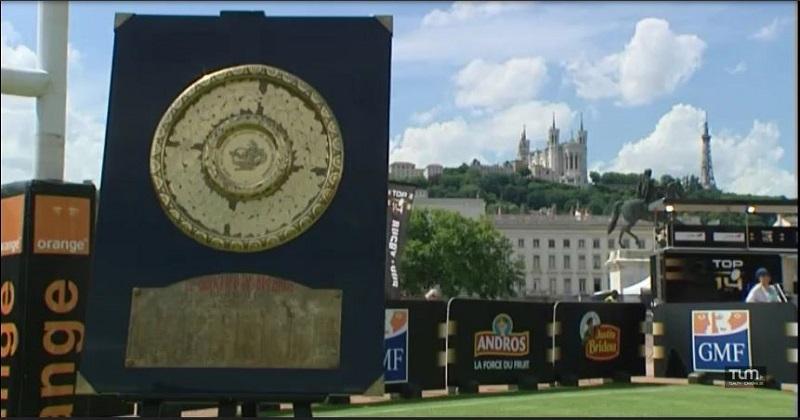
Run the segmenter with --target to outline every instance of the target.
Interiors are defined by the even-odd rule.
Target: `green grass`
[[[455,417],[478,416],[563,416],[584,417],[607,416],[709,416],[722,417],[745,416],[795,416],[796,394],[768,389],[726,389],[718,386],[698,385],[608,385],[589,389],[560,388],[535,392],[520,392],[488,395],[445,397],[403,402],[391,402],[343,407],[323,406],[315,407],[315,416],[370,416],[381,417],[404,416],[427,417],[442,416]]]

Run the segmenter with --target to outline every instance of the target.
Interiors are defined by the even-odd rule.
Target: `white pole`
[[[66,105],[68,19],[68,1],[40,1],[38,7],[38,56],[40,67],[49,76],[50,84],[46,92],[37,98],[37,136],[35,156],[35,179],[64,180],[64,160]]]
[[[47,73],[41,70],[35,69],[17,69],[1,68],[2,76],[0,84],[3,94],[6,94],[29,97],[37,97],[45,93],[49,85],[49,77]]]

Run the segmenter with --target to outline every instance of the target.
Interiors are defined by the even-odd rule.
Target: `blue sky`
[[[247,2],[72,2],[70,8],[70,56],[67,164],[67,179],[99,179],[110,74],[114,13],[216,15],[221,10],[263,10],[273,16],[332,15],[365,16],[387,14],[394,16],[391,112],[391,160],[407,160],[422,165],[435,162],[453,165],[476,158],[493,163],[513,158],[523,123],[535,147],[540,147],[554,112],[564,140],[582,115],[589,134],[589,166],[597,170],[638,171],[650,166],[656,175],[698,173],[700,162],[699,136],[704,112],[709,114],[714,165],[718,184],[726,190],[796,196],[797,112],[797,6],[792,2],[629,3],[575,2],[452,3],[448,2],[291,2],[281,3]],[[2,95],[2,183],[32,177],[33,100]],[[35,66],[36,3],[2,2],[2,66]]]

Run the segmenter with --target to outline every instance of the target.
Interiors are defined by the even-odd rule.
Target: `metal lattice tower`
[[[702,157],[701,166],[700,183],[704,189],[710,189],[716,187],[715,182],[711,154],[711,147],[710,143],[711,139],[708,128],[708,123],[707,112],[706,115],[704,125],[704,131],[701,137],[702,141]]]

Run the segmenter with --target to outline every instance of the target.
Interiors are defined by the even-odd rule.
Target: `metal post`
[[[37,100],[37,126],[35,156],[35,179],[63,180],[64,174],[65,126],[66,112],[67,56],[68,22],[68,1],[40,1],[38,7],[38,26],[37,53],[41,70],[47,73],[50,82],[48,88]]]

